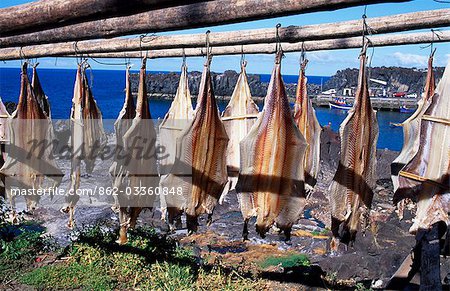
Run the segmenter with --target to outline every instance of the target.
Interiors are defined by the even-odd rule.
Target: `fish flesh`
[[[25,62],[22,67],[21,76],[21,85],[18,105],[9,122],[10,129],[9,136],[10,142],[7,146],[6,150],[8,153],[4,164],[0,171],[1,176],[5,179],[5,186],[13,211],[13,221],[15,214],[15,209],[14,198],[11,194],[12,189],[17,187],[21,190],[28,189],[39,189],[43,186],[44,178],[53,184],[51,186],[58,186],[62,179],[63,175],[60,169],[56,165],[53,155],[53,146],[51,138],[51,122],[42,109],[35,95],[27,75],[27,63]],[[27,210],[32,211],[36,206],[39,200],[40,195],[33,193],[36,195],[26,195],[26,200]],[[6,108],[2,108],[6,112]]]
[[[419,145],[417,153],[399,173],[399,186],[397,190],[394,194],[394,204],[407,197],[417,203],[416,217],[409,231],[413,233],[420,229],[429,229],[434,224],[438,222],[445,222],[449,226],[450,198],[450,65],[447,65],[442,78],[436,88],[430,100],[431,103],[420,118],[420,130]]]
[[[417,110],[406,120],[402,123],[404,140],[403,146],[399,156],[395,159],[391,165],[391,175],[395,193],[399,187],[399,173],[402,168],[412,160],[419,150],[421,122],[422,117],[430,105],[435,91],[435,78],[433,68],[433,54],[429,57],[428,64],[428,68],[423,96],[421,100],[419,101]],[[400,219],[403,219],[403,210],[408,199],[402,199],[397,206],[397,212]],[[407,191],[405,189],[401,191]]]
[[[176,189],[180,195],[166,195],[167,206],[177,208],[180,214],[185,211],[187,219],[187,227],[190,233],[197,231],[198,225],[197,217],[202,214],[208,214],[208,223],[211,222],[213,211],[227,182],[226,157],[227,144],[229,140],[218,110],[214,95],[210,71],[210,60],[209,56],[203,70],[200,86],[197,106],[194,113],[194,118],[177,139],[177,154],[175,163],[170,174],[162,178],[161,184],[164,189]],[[169,224],[173,222],[176,217],[169,217]]]
[[[189,88],[187,70],[187,66],[185,62],[183,62],[181,70],[179,85],[174,99],[159,128],[159,146],[161,147],[164,154],[164,158],[159,160],[159,171],[161,175],[168,175],[175,161],[177,139],[193,118],[194,114]],[[167,204],[165,199],[165,195],[160,195],[161,203],[162,218],[165,222],[167,214],[171,217],[177,217],[176,227],[181,227],[181,217],[178,208],[174,207],[167,208]]]
[[[282,52],[277,52],[276,59],[263,109],[247,136],[240,142],[240,170],[236,189],[241,210],[244,220],[244,228],[243,235],[246,240],[248,236],[248,221],[252,216],[256,216],[256,230],[263,238],[270,227],[274,225],[285,232],[286,237],[289,241],[291,227],[300,217],[303,212],[305,201],[304,172],[304,165],[303,161],[307,145],[305,140],[295,123],[290,108],[281,74],[281,64]]]
[[[9,142],[10,130],[9,124],[10,124],[9,120],[11,117],[4,104],[0,96],[0,168],[3,166],[6,160],[7,156],[5,144]],[[0,175],[0,197],[6,198],[5,179],[4,175]]]
[[[307,78],[305,74],[305,71],[308,60],[305,59],[301,64],[296,95],[296,101],[294,107],[294,120],[300,131],[308,144],[304,160],[305,182],[306,190],[311,193],[317,181],[317,176],[319,171],[320,155],[320,137],[322,129],[317,119],[316,114],[311,101],[307,93]]]
[[[159,185],[159,178],[155,153],[156,149],[156,130],[150,113],[146,85],[146,58],[143,58],[140,70],[138,93],[136,104],[136,111],[135,116],[130,127],[125,133],[123,137],[124,147],[125,152],[130,158],[125,165],[128,181],[127,185],[130,194],[126,197],[122,195],[118,197],[120,208],[119,212],[120,230],[118,244],[125,244],[127,241],[127,232],[129,228],[134,228],[139,215],[144,208],[152,208],[156,199],[155,198],[158,193],[156,192]]]
[[[330,186],[330,198],[332,223],[331,227],[333,235],[331,243],[331,250],[336,251],[339,245],[339,241],[347,244],[355,240],[356,233],[360,228],[364,231],[368,226],[370,210],[374,193],[373,188],[375,183],[376,165],[376,147],[379,130],[376,113],[372,108],[369,95],[366,67],[366,52],[367,46],[365,46],[360,55],[360,67],[358,81],[358,88],[356,92],[354,105],[340,127],[341,148],[340,161],[336,173]]]
[[[116,189],[118,195],[125,193],[127,185],[126,181],[127,177],[127,173],[125,165],[126,159],[125,161],[124,142],[123,137],[126,132],[131,126],[136,113],[136,108],[132,94],[130,80],[130,66],[127,66],[126,73],[126,83],[124,104],[114,125],[115,130],[116,142],[115,158],[113,163],[110,168],[109,172],[113,178],[113,188]],[[116,195],[114,195],[114,204],[112,207],[113,211],[118,212],[119,210],[119,201]]]
[[[48,98],[45,94],[42,88],[39,77],[37,73],[36,67],[40,64],[39,63],[35,63],[37,64],[33,65],[32,86],[35,96],[41,107],[44,113],[45,113],[47,117],[51,118],[51,114],[50,105]]]
[[[227,153],[227,168],[229,180],[229,187],[227,187],[226,192],[233,190],[235,188],[238,176],[240,164],[240,143],[250,130],[254,123],[259,112],[258,106],[256,104],[252,99],[245,69],[247,63],[244,60],[241,65],[241,71],[229,103],[222,114],[222,120],[230,140],[228,144]],[[222,195],[223,198],[226,195]]]
[[[95,101],[86,76],[87,65],[84,61],[78,65],[72,102],[72,106],[70,118],[71,130],[70,147],[72,151],[71,156],[71,168],[69,192],[66,198],[66,205],[60,211],[69,214],[68,228],[74,228],[74,212],[75,206],[79,199],[77,192],[80,186],[81,168],[81,161],[84,161],[88,175],[92,174],[96,158],[101,152],[106,143],[106,135],[103,128],[102,115]]]
[[[399,188],[399,179],[398,174],[403,167],[412,160],[418,151],[420,143],[420,129],[421,119],[430,105],[435,91],[435,78],[433,68],[433,55],[430,55],[428,62],[428,68],[423,96],[419,102],[417,110],[407,119],[402,123],[404,140],[402,150],[398,157],[393,162],[391,166],[392,174],[392,179],[394,187],[394,193]]]

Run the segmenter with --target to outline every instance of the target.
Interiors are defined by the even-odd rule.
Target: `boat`
[[[353,107],[351,106],[353,105],[346,103],[344,98],[336,98],[332,101],[329,101],[329,105],[331,109],[348,110],[349,110]]]
[[[406,105],[402,105],[399,110],[402,113],[412,113],[416,111],[416,109],[414,106],[413,108],[405,106]]]

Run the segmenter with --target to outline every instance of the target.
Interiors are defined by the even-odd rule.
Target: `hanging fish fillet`
[[[311,191],[317,182],[317,175],[319,170],[320,156],[320,141],[321,127],[318,121],[310,99],[307,94],[307,79],[305,73],[305,69],[308,61],[305,59],[301,65],[296,95],[296,101],[294,107],[294,120],[304,138],[308,144],[304,160],[305,182],[307,190]]]
[[[183,62],[178,88],[174,99],[159,128],[159,145],[164,148],[164,159],[159,160],[160,175],[168,175],[175,161],[177,139],[181,134],[184,128],[189,125],[189,121],[193,119],[194,111],[192,106],[191,97],[188,84],[187,67],[186,63]],[[171,221],[174,217],[178,217],[177,224],[179,227],[181,223],[180,216],[181,214],[178,208],[174,207],[167,208],[167,204],[165,199],[165,195],[160,195],[161,201],[162,220],[166,219],[167,210]]]
[[[226,150],[228,142],[228,137],[220,117],[215,100],[210,73],[210,58],[208,58],[203,71],[199,92],[197,107],[194,114],[194,118],[177,140],[177,159],[171,173],[162,179],[162,187],[168,189],[181,189],[181,195],[166,195],[167,207],[177,207],[180,211],[185,211],[187,216],[187,227],[190,232],[196,231],[198,226],[197,217],[205,213],[209,214],[208,221],[209,223],[214,209],[227,181],[226,160]]]
[[[123,244],[127,242],[127,231],[129,227],[134,228],[139,214],[145,208],[152,208],[157,194],[156,189],[159,184],[159,179],[155,154],[156,142],[156,131],[150,113],[145,80],[146,58],[143,58],[140,72],[139,85],[136,106],[136,113],[131,126],[123,136],[124,148],[125,153],[131,158],[125,165],[128,178],[128,186],[131,191],[128,197],[119,198],[120,210],[119,214],[120,226],[120,235],[118,243]]]
[[[58,186],[61,181],[63,175],[56,165],[52,155],[51,122],[41,108],[30,84],[27,74],[27,63],[23,63],[21,75],[21,86],[19,100],[16,110],[12,116],[10,127],[10,143],[7,150],[8,154],[4,165],[0,170],[1,175],[5,178],[5,184],[6,190],[11,199],[12,208],[14,212],[14,198],[10,195],[12,188],[18,187],[20,190],[29,189],[37,189],[41,188],[45,177],[54,183],[52,186]],[[27,210],[33,210],[39,200],[40,195],[36,195],[26,196]],[[3,105],[2,111],[6,111]]]
[[[83,160],[86,166],[86,170],[87,174],[92,174],[96,159],[106,142],[106,136],[103,128],[102,115],[93,97],[85,72],[87,64],[81,63],[78,67],[74,89],[74,93],[72,101],[71,118],[71,132],[70,145],[72,150],[71,163],[71,173],[70,178],[69,195],[65,197],[67,205],[61,209],[62,212],[69,213],[69,218],[68,227],[73,229],[74,223],[73,219],[74,215],[74,208],[80,197],[75,193],[79,188],[80,184],[81,168],[81,161]]]
[[[423,97],[418,103],[418,108],[407,120],[402,123],[404,140],[403,147],[400,154],[393,162],[391,166],[392,172],[392,179],[394,187],[394,192],[399,188],[399,179],[398,174],[403,167],[416,155],[419,149],[420,141],[420,129],[421,119],[427,109],[430,106],[435,89],[435,79],[433,69],[433,55],[431,55],[428,61],[428,69]]]
[[[447,65],[443,75],[431,98],[429,106],[421,117],[420,128],[419,146],[417,153],[399,173],[399,186],[394,195],[394,204],[405,198],[409,198],[417,202],[417,210],[415,219],[410,231],[413,233],[420,229],[428,229],[435,223],[442,221],[449,225],[450,199],[450,65]]]
[[[295,124],[291,112],[281,75],[281,60],[282,54],[280,51],[276,57],[276,61],[269,86],[263,109],[247,136],[241,141],[240,170],[239,177],[236,188],[244,221],[244,240],[248,237],[247,224],[251,216],[257,216],[256,227],[257,232],[263,237],[270,227],[274,224],[285,232],[287,240],[289,239],[291,227],[301,216],[305,203],[304,180],[304,168],[303,161],[306,148],[306,141]]]
[[[9,120],[11,116],[10,115],[7,110],[0,96],[0,168],[3,166],[6,160],[7,156],[5,144],[9,142],[10,130],[10,124]],[[4,175],[0,175],[0,197],[6,198],[5,179]]]
[[[33,67],[32,86],[35,95],[37,100],[39,103],[44,113],[50,118],[51,118],[51,114],[50,105],[48,98],[45,94],[40,83],[40,81],[37,73],[36,68],[39,64],[40,63],[36,63]]]
[[[117,189],[117,194],[120,195],[126,192],[127,182],[126,184],[127,174],[125,163],[126,161],[124,157],[125,154],[124,149],[124,142],[123,138],[125,133],[131,126],[136,113],[136,109],[131,90],[129,71],[131,67],[127,67],[126,74],[126,78],[125,99],[123,107],[114,125],[115,128],[116,142],[115,159],[109,170],[111,175],[113,178],[113,188]],[[119,211],[119,201],[115,195],[114,198],[114,204],[112,208],[115,211]]]
[[[333,238],[331,244],[332,250],[337,250],[339,240],[345,243],[354,241],[356,233],[359,228],[365,229],[367,223],[373,197],[373,188],[375,183],[376,161],[376,146],[379,132],[376,114],[371,105],[368,89],[366,66],[366,50],[367,46],[365,46],[360,56],[360,68],[358,80],[358,88],[355,95],[355,103],[340,127],[341,147],[341,156],[337,171],[330,187],[330,195]],[[342,231],[339,230],[342,223]]]
[[[259,111],[258,107],[252,99],[245,69],[246,65],[245,60],[241,65],[241,72],[239,76],[234,90],[230,100],[222,115],[223,123],[230,139],[227,150],[227,167],[230,185],[226,190],[227,192],[235,188],[239,171],[240,163],[240,150],[239,145],[242,140],[248,133],[255,122]],[[223,198],[226,195],[222,195]]]

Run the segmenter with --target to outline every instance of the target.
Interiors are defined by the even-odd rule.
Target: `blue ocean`
[[[91,80],[92,88],[94,96],[102,112],[104,119],[116,119],[122,107],[124,98],[125,76],[125,71],[111,70],[93,70],[91,77],[88,70],[88,76]],[[42,86],[51,103],[52,115],[53,119],[67,119],[70,113],[76,70],[72,69],[40,69],[38,71]],[[401,150],[403,139],[402,129],[398,127],[392,128],[389,123],[399,123],[404,121],[410,114],[396,112],[380,111],[377,113],[380,130],[380,134],[377,146],[382,149]],[[20,88],[20,68],[0,68],[0,95],[4,102],[9,101],[17,102]],[[333,131],[338,131],[340,123],[346,118],[347,113],[343,111],[326,108],[316,108],[317,116],[321,125],[326,125],[331,124]],[[170,101],[150,100],[150,109],[153,118],[162,118],[170,107]],[[317,84],[325,83],[330,77],[314,76],[308,76],[308,81]],[[286,83],[296,83],[298,76],[292,75],[287,75],[283,77]],[[271,75],[261,75],[261,81],[269,81]],[[227,103],[223,102],[218,103],[220,110],[224,110]]]

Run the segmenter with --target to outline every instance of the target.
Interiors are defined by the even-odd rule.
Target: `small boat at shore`
[[[414,113],[416,111],[417,107],[408,107],[404,105],[402,105],[399,109],[400,112],[403,113]]]
[[[346,103],[345,99],[341,98],[335,98],[335,100],[333,101],[329,101],[329,107],[332,109],[346,110],[350,110],[351,109],[353,105],[351,104]]]

